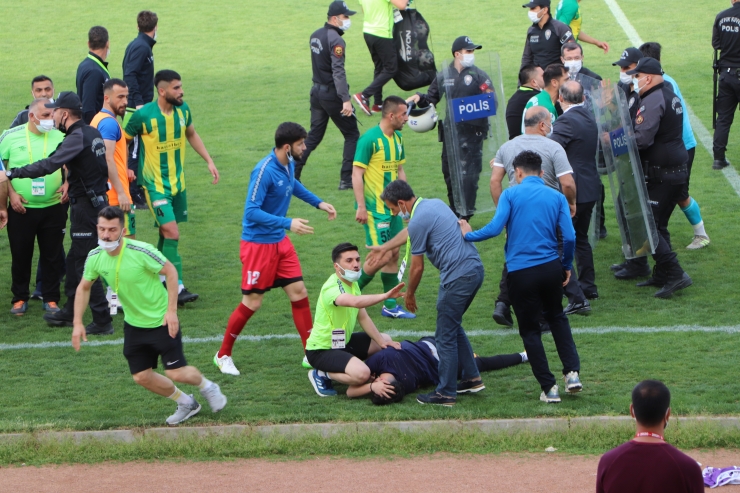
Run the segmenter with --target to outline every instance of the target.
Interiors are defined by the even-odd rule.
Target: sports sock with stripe
[[[227,356],[231,356],[234,344],[236,340],[248,321],[255,312],[242,303],[239,303],[238,307],[233,311],[228,321],[221,347],[217,355],[218,357]]]
[[[175,386],[175,392],[167,398],[176,402],[180,405],[191,405],[194,399],[190,395],[186,394],[180,390]]]

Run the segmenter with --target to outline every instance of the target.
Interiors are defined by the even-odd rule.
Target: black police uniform
[[[522,56],[520,69],[529,64],[534,64],[540,67],[544,70],[548,65],[555,63],[561,63],[561,48],[563,44],[571,41],[575,41],[569,26],[551,17],[548,12],[549,19],[541,29],[538,24],[533,24],[528,30],[523,54]]]
[[[71,245],[67,256],[65,289],[67,301],[62,311],[54,315],[54,319],[61,322],[72,322],[74,311],[74,301],[77,287],[82,277],[84,266],[88,253],[97,246],[97,213],[107,205],[107,188],[108,177],[105,144],[98,130],[79,120],[67,128],[65,138],[49,157],[26,166],[12,169],[5,173],[10,178],[37,178],[50,174],[67,164],[69,188]],[[111,319],[106,298],[100,283],[96,282],[91,293],[90,304],[93,315],[93,322],[100,327],[110,323]]]
[[[730,128],[734,119],[734,114],[740,101],[740,3],[734,3],[731,8],[721,12],[716,17],[713,28],[712,45],[715,50],[720,50],[718,95],[716,104],[717,112],[717,119],[713,142],[713,148],[714,160],[723,163],[718,167],[723,167]]]
[[[350,95],[344,67],[346,52],[346,44],[342,38],[344,31],[326,22],[323,27],[314,32],[310,38],[311,57],[313,73],[313,86],[310,93],[311,119],[311,127],[305,142],[306,148],[300,160],[296,161],[295,170],[296,179],[300,179],[302,171],[311,153],[322,142],[329,120],[333,121],[344,137],[344,145],[340,178],[340,189],[352,189],[352,166],[358,140],[360,136],[355,115],[346,117],[341,114],[343,102],[350,101]]]
[[[483,142],[487,135],[489,128],[489,123],[487,117],[463,123],[456,124],[457,136],[461,162],[459,164],[465,168],[465,176],[463,182],[463,191],[469,211],[474,211],[475,207],[479,177],[482,170],[482,154]],[[444,94],[453,99],[481,94],[494,91],[490,77],[482,70],[475,66],[464,68],[459,73],[452,62],[448,72],[440,73],[430,86],[427,94],[417,93],[420,97],[419,105],[437,104]],[[438,125],[438,131],[439,139],[443,144],[441,159],[443,175],[447,189],[448,201],[452,210],[458,215],[454,206],[454,199],[447,152],[447,144],[444,134],[444,126],[449,125],[451,116],[447,114],[445,125]],[[443,73],[448,73],[452,76],[445,79]],[[472,214],[464,217],[470,218]]]
[[[77,94],[82,103],[83,120],[89,124],[97,113],[102,109],[104,100],[103,85],[110,77],[107,70],[108,62],[103,61],[100,57],[91,52],[79,65],[77,71],[76,80]]]
[[[510,140],[522,134],[522,117],[526,105],[531,98],[539,94],[540,90],[531,88],[524,86],[520,86],[516,92],[511,97],[507,103],[506,110],[506,119],[508,131],[508,136]]]

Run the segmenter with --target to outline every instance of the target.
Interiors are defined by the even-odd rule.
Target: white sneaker
[[[710,241],[709,237],[700,235],[695,235],[693,241],[685,248],[691,250],[695,250],[703,248],[709,245]]]
[[[225,395],[220,391],[220,388],[217,384],[213,383],[211,385],[204,389],[200,391],[201,395],[206,399],[213,413],[215,413],[223,409],[227,403],[227,399]]]
[[[193,398],[191,393],[192,404],[186,405],[179,404],[175,413],[166,419],[166,423],[171,426],[177,425],[187,420],[198,413],[201,409],[201,405]]]
[[[236,376],[240,375],[239,370],[234,365],[232,357],[226,355],[219,358],[217,352],[214,356],[213,361],[222,373]]]

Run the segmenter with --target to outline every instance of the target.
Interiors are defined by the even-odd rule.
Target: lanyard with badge
[[[45,177],[32,179],[31,188],[32,196],[44,196],[46,192],[45,189]],[[30,133],[28,127],[26,127],[26,132],[27,148],[29,155],[29,164],[34,163],[30,138]],[[45,159],[47,156],[48,133],[44,133],[44,144],[42,158],[40,159]]]
[[[346,347],[347,339],[346,332],[347,334],[347,325],[351,317],[348,315],[344,323],[341,328],[337,328],[332,319],[330,308],[328,308],[322,296],[320,298],[323,306],[327,314],[330,323],[333,328],[331,336],[331,349],[343,349]],[[349,309],[351,307],[345,307],[345,309]],[[343,282],[341,279],[339,282]]]
[[[108,77],[109,78],[110,78],[110,74],[106,66],[97,58],[91,54],[88,54],[87,58],[91,59],[101,67]]]
[[[410,235],[408,235],[406,242],[406,249],[404,258],[401,263],[397,277],[398,277],[399,284],[403,278],[410,254],[411,248],[411,244]],[[415,210],[418,205],[423,199],[420,196],[415,202],[410,213],[409,218],[409,224],[413,217]],[[407,231],[408,233],[408,226]]]
[[[110,295],[109,304],[110,312],[110,316],[117,315],[118,310],[121,306],[120,302],[117,295],[119,287],[119,274],[122,260],[125,250],[125,238],[121,238],[121,249],[119,253],[116,265],[115,276],[115,283],[113,292]]]

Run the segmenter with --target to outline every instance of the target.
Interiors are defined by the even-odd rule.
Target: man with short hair
[[[242,300],[229,318],[221,347],[212,360],[222,373],[240,375],[232,359],[233,347],[236,339],[252,316],[260,309],[265,293],[274,288],[283,288],[291,303],[293,320],[305,349],[312,327],[312,316],[298,256],[286,230],[300,235],[313,233],[313,229],[306,219],[286,217],[292,195],[318,209],[327,212],[329,221],[335,219],[336,211],[332,205],[321,200],[295,179],[295,160],[300,158],[305,149],[306,130],[300,125],[292,122],[284,122],[279,125],[275,133],[275,146],[271,153],[259,162],[251,173],[243,217],[240,253],[242,265]],[[310,366],[304,357],[304,366]]]
[[[670,391],[662,382],[655,380],[644,380],[633,388],[629,414],[635,419],[636,431],[634,438],[604,454],[600,459],[597,472],[596,493],[621,493],[625,492],[642,493],[669,492],[674,493],[703,493],[705,489],[701,468],[697,461],[665,442],[664,433],[671,415],[670,402]]]
[[[127,148],[123,130],[116,117],[125,117],[128,95],[128,86],[122,79],[108,79],[104,85],[104,104],[102,110],[91,120],[91,126],[98,128],[106,146],[106,157],[110,187],[107,193],[110,205],[120,207],[125,213],[125,225],[127,234],[131,239],[135,238],[135,218],[129,193],[129,181],[127,163]]]
[[[78,66],[76,80],[77,94],[82,102],[83,122],[89,124],[97,113],[102,109],[104,96],[103,91],[103,85],[110,77],[107,59],[110,52],[109,37],[107,29],[101,26],[93,26],[88,33],[88,42],[89,52],[87,56]]]
[[[544,69],[549,65],[560,62],[561,45],[574,40],[573,34],[567,25],[552,17],[550,9],[550,0],[530,0],[530,2],[522,6],[529,9],[528,15],[531,25],[528,29],[523,54],[521,60],[521,68],[532,63]]]
[[[52,80],[48,77],[44,75],[40,75],[32,78],[32,96],[34,100],[42,98],[47,99],[53,99],[54,89]],[[28,112],[29,108],[27,105],[26,108],[18,113],[9,128],[11,129],[17,126],[25,124],[28,122]]]
[[[158,95],[157,100],[147,103],[132,116],[124,130],[125,138],[130,141],[138,135],[140,144],[138,181],[144,188],[145,196],[159,228],[159,239],[157,247],[178,270],[178,298],[181,305],[198,300],[198,295],[190,292],[183,286],[182,263],[178,248],[180,237],[178,223],[187,221],[187,200],[184,177],[184,156],[187,141],[206,163],[213,178],[212,184],[218,184],[220,174],[194,126],[190,108],[183,100],[182,80],[179,74],[172,70],[162,70],[157,73],[154,80]]]
[[[510,140],[522,134],[522,116],[526,105],[532,97],[538,95],[545,85],[543,78],[543,69],[536,65],[530,64],[521,68],[519,72],[519,86],[517,90],[510,98],[506,106],[506,119],[508,130],[508,134]]]
[[[13,294],[11,314],[22,316],[27,310],[30,292],[29,287],[31,276],[35,242],[39,245],[39,271],[41,275],[41,290],[44,311],[57,313],[60,299],[60,281],[63,276],[64,263],[63,242],[67,219],[66,194],[66,188],[63,184],[62,170],[57,170],[51,174],[35,179],[20,179],[8,187],[11,208],[8,212],[8,237],[11,253],[11,271],[12,281],[11,290]],[[51,100],[44,98],[37,98],[28,107],[27,122],[4,132],[0,137],[0,160],[4,161],[8,169],[20,167],[48,157],[64,139],[64,134],[53,128],[52,109],[43,106]]]
[[[363,35],[374,65],[374,78],[370,85],[361,92],[353,95],[354,99],[368,116],[382,111],[381,106],[384,100],[382,93],[383,86],[395,76],[398,70],[398,57],[393,40],[393,26],[400,14],[395,10],[406,10],[409,0],[359,0],[364,13]],[[374,98],[374,105],[370,107],[370,97]]]
[[[401,130],[408,119],[406,100],[396,96],[389,96],[383,103],[381,122],[377,126],[368,130],[359,140],[353,166],[353,185],[356,202],[356,221],[364,226],[366,238],[366,245],[377,246],[385,244],[404,229],[401,218],[392,214],[390,209],[381,198],[384,187],[389,183],[397,179],[406,181],[406,175],[403,167],[406,161],[404,145]],[[371,265],[366,262],[362,269],[358,285],[362,291],[373,279],[379,269],[384,291],[389,291],[397,284],[398,252],[397,248],[390,251],[390,257],[384,265]],[[393,318],[415,318],[414,314],[402,309],[394,298],[386,300],[381,311],[382,316]]]
[[[559,2],[554,15],[557,20],[569,26],[571,30],[575,40],[585,42],[596,46],[604,50],[605,55],[609,51],[609,47],[608,43],[593,38],[581,30],[582,20],[580,9],[580,0],[559,0]]]
[[[580,362],[568,320],[563,311],[562,303],[563,289],[571,275],[575,238],[568,204],[564,196],[546,185],[542,178],[542,159],[538,153],[525,150],[516,157],[513,164],[516,171],[517,186],[509,188],[502,193],[494,217],[488,225],[474,233],[467,221],[461,221],[462,236],[469,242],[481,241],[497,236],[506,228],[505,256],[508,273],[507,282],[522,339],[534,375],[542,389],[540,400],[549,403],[560,403],[560,396],[556,380],[549,369],[547,358],[541,339],[540,321],[543,316],[548,324],[563,366],[563,372],[567,393],[581,392],[582,386],[579,376]]]
[[[111,313],[117,310],[119,300],[126,308],[124,316],[124,355],[127,359],[134,382],[156,394],[169,398],[178,404],[176,412],[165,420],[167,424],[173,426],[181,423],[198,413],[201,407],[192,395],[186,395],[175,386],[172,381],[197,386],[214,413],[224,408],[227,402],[218,385],[205,378],[197,368],[187,365],[183,349],[181,332],[177,312],[177,270],[153,245],[125,238],[124,213],[119,207],[106,206],[98,214],[97,229],[98,247],[90,252],[85,263],[84,275],[77,289],[74,311],[74,327],[72,335],[72,345],[76,351],[80,351],[80,339],[88,341],[82,320],[93,283],[99,278],[103,278],[117,296],[111,303]],[[167,377],[154,372],[160,357]],[[158,279],[161,274],[168,278],[166,290]]]
[[[583,62],[584,58],[582,46],[576,42],[567,42],[561,48],[561,60],[564,66],[568,69],[570,77],[574,77],[577,74],[581,74],[592,78],[596,80],[602,80],[602,77],[594,72],[583,66]]]
[[[357,246],[347,243],[341,243],[332,250],[332,259],[335,271],[323,285],[316,307],[315,322],[306,346],[306,355],[308,362],[313,368],[308,374],[308,378],[317,394],[321,397],[336,395],[332,382],[353,386],[358,386],[368,382],[371,372],[362,360],[388,347],[401,349],[401,345],[386,334],[380,333],[365,309],[389,298],[397,298],[405,283],[399,283],[386,293],[371,295],[362,295],[357,282],[360,275],[360,257]],[[358,322],[363,331],[353,333],[355,327]]]
[[[561,85],[568,79],[568,71],[560,62],[546,67],[543,74],[544,87],[542,91],[531,97],[525,106],[521,124],[523,134],[525,131],[524,118],[526,110],[533,107],[538,106],[544,107],[550,114],[550,123],[553,124],[559,116],[555,106]]]

